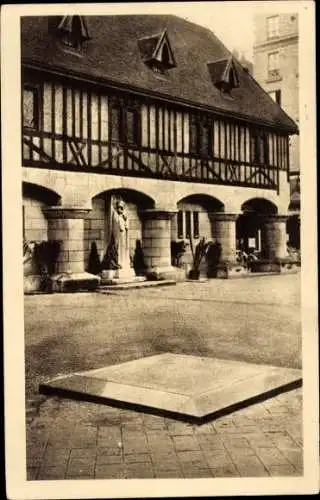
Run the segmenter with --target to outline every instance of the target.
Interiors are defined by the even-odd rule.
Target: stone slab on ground
[[[148,288],[163,286],[176,285],[176,281],[172,280],[164,280],[160,281],[135,281],[120,283],[120,282],[107,285],[102,284],[97,291],[101,293],[104,293],[108,291],[135,289]]]
[[[155,413],[169,414],[173,417],[200,423],[207,419],[216,417],[300,386],[302,382],[301,370],[254,364],[222,359],[164,353],[97,369],[55,378],[48,382],[40,385],[40,392],[56,394],[106,402],[111,405],[118,405],[130,408],[148,410]]]

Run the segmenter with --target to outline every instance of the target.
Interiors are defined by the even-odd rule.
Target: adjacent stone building
[[[101,260],[107,246],[110,197],[118,194],[126,203],[130,228],[130,249],[133,263],[138,250],[142,252],[147,274],[160,278],[174,276],[170,243],[191,239],[195,245],[202,236],[222,244],[222,262],[235,263],[237,246],[257,248],[266,259],[278,259],[286,256],[286,219],[289,202],[289,137],[297,133],[297,125],[265,91],[210,30],[174,16],[75,16],[25,17],[21,21],[22,112],[23,224],[25,241],[61,241],[56,272],[61,276],[66,275],[71,279],[90,282],[91,276],[86,273],[91,246],[95,243]]]
[[[299,124],[299,69],[298,46],[299,41],[298,24],[298,14],[292,13],[282,13],[280,14],[257,14],[254,19],[255,35],[254,58],[254,76],[257,81],[297,124]],[[300,177],[299,136],[295,135],[290,138],[289,144],[290,156],[289,169],[291,197],[289,209],[291,216],[288,222],[288,226],[290,242],[293,246],[300,248],[299,234],[300,216]]]

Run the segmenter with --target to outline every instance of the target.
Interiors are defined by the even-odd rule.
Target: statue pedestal
[[[129,267],[125,268],[123,268],[117,269],[115,272],[115,276],[113,276],[117,279],[123,280],[134,279],[136,276],[133,268]]]
[[[108,270],[103,270],[101,273],[101,285],[121,285],[127,283],[131,283],[144,281],[147,279],[143,276],[136,276],[133,268],[126,268],[128,269]]]

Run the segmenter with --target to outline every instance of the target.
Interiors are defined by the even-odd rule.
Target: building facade
[[[254,19],[255,35],[254,58],[254,77],[265,90],[285,111],[299,125],[299,69],[298,46],[299,41],[298,24],[298,14],[292,13],[282,13],[280,14],[257,14]],[[290,138],[289,146],[290,152],[290,161],[289,166],[291,198],[289,208],[291,215],[288,225],[290,242],[293,246],[300,248],[299,236],[300,212],[300,175],[299,136],[295,135]]]
[[[196,244],[201,237],[218,241],[222,247],[222,262],[235,263],[237,246],[254,246],[267,259],[280,259],[286,256],[286,218],[289,202],[289,137],[297,132],[296,124],[261,88],[249,73],[209,30],[174,16],[138,16],[60,16],[23,18],[21,25],[22,103],[23,228],[25,241],[61,241],[61,249],[57,257],[56,273],[80,280],[91,280],[87,270],[92,243],[96,244],[100,260],[106,251],[111,196],[119,196],[126,202],[130,231],[130,251],[133,264],[138,251],[142,251],[146,270],[157,278],[173,276],[171,243],[191,239]]]

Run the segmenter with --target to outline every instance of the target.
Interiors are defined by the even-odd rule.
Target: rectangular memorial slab
[[[165,353],[97,369],[56,378],[40,386],[40,392],[57,394],[62,396],[79,398],[139,410],[160,414],[167,414],[172,417],[199,423],[214,418],[300,386],[302,382],[301,370],[254,364],[222,359]]]

